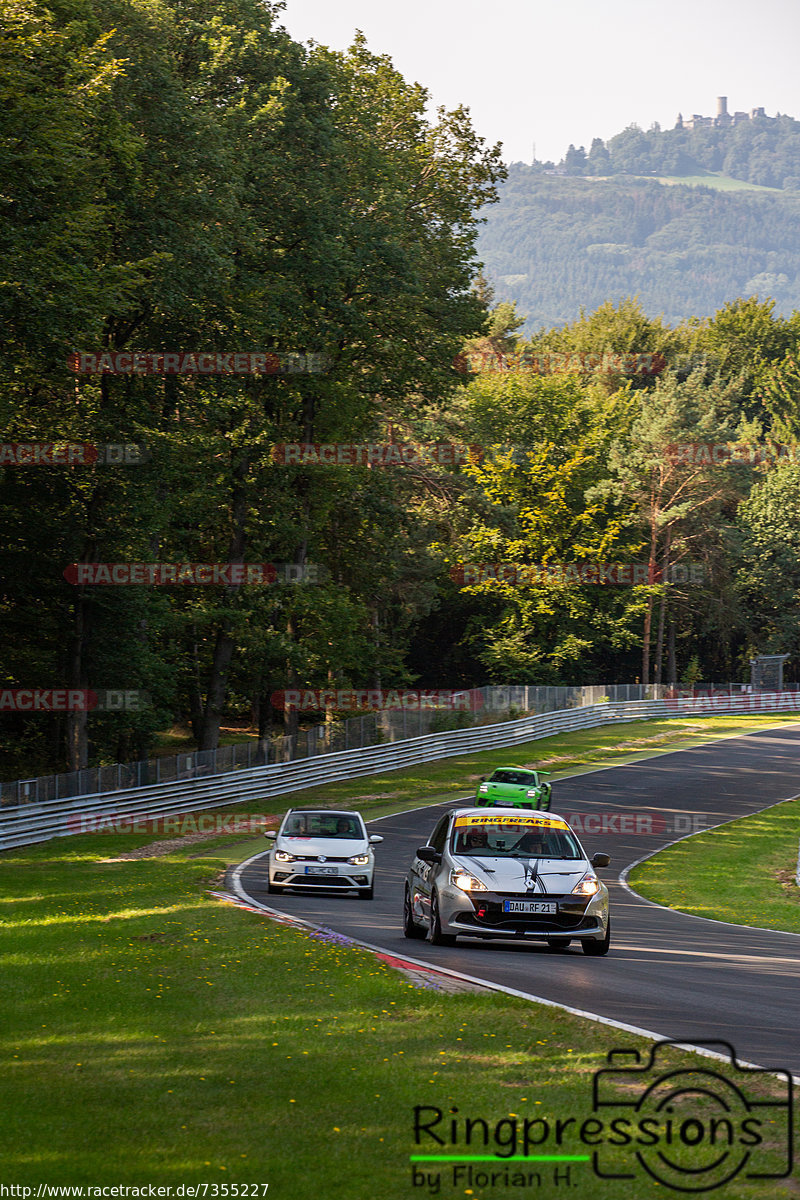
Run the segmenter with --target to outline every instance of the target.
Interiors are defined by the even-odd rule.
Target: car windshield
[[[283,837],[301,837],[355,839],[364,837],[359,820],[354,816],[332,813],[324,812],[308,812],[291,814],[287,819],[281,832]]]
[[[469,818],[457,818],[453,832],[452,848],[454,853],[479,858],[502,857],[506,858],[523,857],[538,857],[568,859],[582,859],[584,855],[575,837],[563,822],[521,817],[517,820],[503,817],[495,821],[475,821]]]
[[[491,782],[533,786],[536,786],[536,775],[530,772],[520,771],[504,770],[496,770],[491,777]]]

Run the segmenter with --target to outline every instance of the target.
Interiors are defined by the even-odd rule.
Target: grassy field
[[[780,193],[782,189],[753,184],[747,181],[736,179],[714,172],[706,172],[693,175],[660,177],[654,176],[641,176],[637,178],[648,178],[669,185],[703,186],[724,191],[751,191],[764,192],[773,194]]]
[[[800,933],[800,889],[795,882],[800,834],[800,800],[789,800],[753,815],[691,837],[658,854],[633,870],[629,877],[630,884],[641,895],[672,908],[717,920]]]
[[[656,176],[652,175],[617,176],[588,176],[589,181],[617,181],[631,178],[670,185],[703,186],[724,191],[753,191],[780,194],[782,189],[759,185],[727,176],[719,172],[702,171],[693,175]],[[506,276],[505,279],[513,279],[513,276]],[[524,280],[525,275],[516,277]]]
[[[605,1135],[592,1109],[592,1078],[614,1048],[649,1049],[644,1039],[551,1008],[492,993],[450,994],[414,985],[360,948],[282,925],[217,899],[224,859],[216,844],[179,846],[157,858],[120,858],[150,839],[129,834],[69,838],[0,854],[0,1043],[4,1070],[0,1099],[0,1183],[7,1185],[209,1185],[206,1196],[242,1195],[241,1185],[270,1185],[252,1194],[290,1200],[393,1200],[433,1194],[481,1199],[572,1194],[599,1200],[653,1196],[654,1183],[639,1166],[633,1181],[599,1180],[587,1160]],[[611,744],[660,736],[660,722],[558,738],[513,752],[519,762],[531,753],[560,760],[561,769],[632,754],[632,748]],[[449,759],[407,779],[365,780],[347,784],[349,803],[382,805],[375,793],[425,786],[442,791],[441,767],[453,778],[467,763]],[[410,1162],[411,1155],[523,1153],[526,1120],[530,1154],[567,1155],[572,1162],[474,1163],[472,1177],[453,1164]],[[763,1127],[758,1168],[780,1171],[783,1109],[776,1104]],[[738,1179],[721,1196],[773,1198],[781,1183]],[[599,1151],[603,1169],[625,1169],[630,1150],[604,1144]],[[779,1081],[762,1077],[749,1082],[749,1095],[780,1100]],[[707,1067],[709,1062],[672,1049],[666,1062]],[[669,735],[695,738],[703,721]],[[712,1112],[693,1104],[694,1128]],[[714,718],[714,729],[729,732],[728,719]],[[472,1142],[466,1146],[464,1118],[471,1118]],[[534,990],[536,954],[531,951],[531,985]],[[734,728],[756,727],[752,718]]]

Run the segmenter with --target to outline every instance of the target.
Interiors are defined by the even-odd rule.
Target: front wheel
[[[584,954],[595,956],[602,956],[608,953],[610,946],[610,918],[608,919],[605,938],[601,940],[591,939],[581,939],[581,943]]]
[[[364,889],[359,889],[358,895],[361,900],[372,900],[374,895],[374,883],[371,883],[369,887]]]
[[[403,933],[406,938],[420,940],[425,938],[426,932],[423,928],[416,924],[413,918],[413,911],[408,886],[406,886],[404,897],[403,916]]]
[[[431,897],[430,923],[429,930],[429,940],[434,945],[440,945],[451,946],[456,944],[456,938],[454,935],[444,934],[442,930],[441,923],[438,899],[438,895],[434,892]]]

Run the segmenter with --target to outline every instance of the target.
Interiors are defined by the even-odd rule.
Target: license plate
[[[335,866],[307,866],[305,869],[305,873],[311,875],[338,876],[338,868]]]
[[[551,902],[504,900],[503,911],[507,913],[520,913],[554,915],[557,911],[557,903]]]

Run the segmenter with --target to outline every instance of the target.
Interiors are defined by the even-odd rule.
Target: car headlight
[[[369,855],[365,853],[353,856],[348,859],[349,864],[360,866],[366,866],[369,862]]]
[[[488,792],[488,783],[481,783],[479,787],[479,793],[484,793]]]
[[[588,896],[596,894],[599,889],[600,885],[599,881],[595,875],[587,873],[578,883],[573,890],[573,894]]]
[[[450,882],[465,892],[476,891],[489,891],[483,882],[472,875],[462,870],[451,871]]]
[[[528,790],[526,794],[528,798],[535,798],[538,793],[538,788],[535,787]]]
[[[295,861],[295,856],[287,852],[280,850],[275,850],[275,860],[279,862],[287,863]]]

